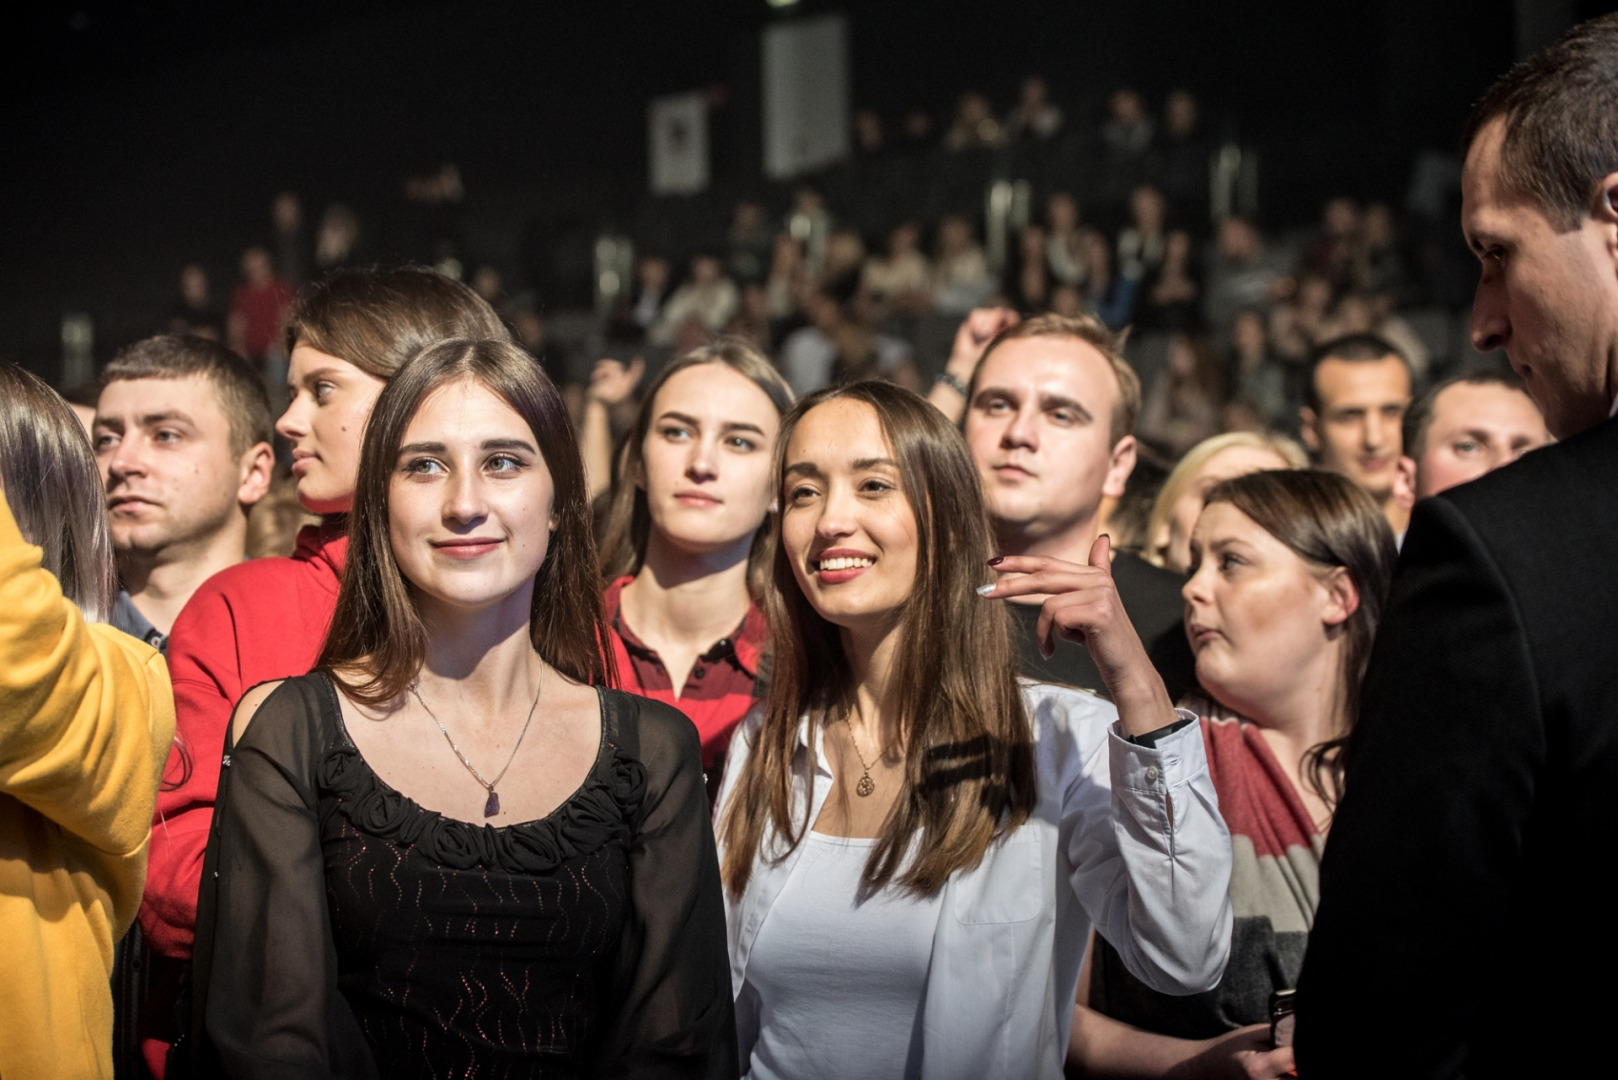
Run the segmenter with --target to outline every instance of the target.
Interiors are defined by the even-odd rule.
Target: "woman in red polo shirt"
[[[756,698],[767,631],[750,581],[766,531],[760,528],[773,508],[772,455],[780,417],[792,404],[792,393],[773,365],[753,347],[732,339],[689,352],[668,366],[649,389],[619,457],[615,488],[602,547],[606,614],[622,688],[678,706],[698,727],[711,796],[716,787],[731,733]]]

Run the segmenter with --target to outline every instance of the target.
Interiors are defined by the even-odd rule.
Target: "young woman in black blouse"
[[[228,742],[199,918],[197,999],[218,1064],[230,1076],[410,1077],[735,1076],[735,1047],[721,895],[694,728],[678,711],[602,687],[610,678],[582,469],[563,401],[535,362],[505,342],[454,340],[430,346],[405,366],[379,397],[364,439],[343,590],[317,672],[250,690],[238,707]]]

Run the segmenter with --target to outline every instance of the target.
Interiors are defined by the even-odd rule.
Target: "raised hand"
[[[617,360],[611,359],[598,360],[592,371],[587,390],[588,398],[609,408],[620,403],[632,393],[642,378],[645,368],[644,361],[637,356],[628,366]]]
[[[989,561],[992,568],[1003,577],[979,592],[987,598],[1042,605],[1035,632],[1042,652],[1049,658],[1059,638],[1083,644],[1089,651],[1130,734],[1144,734],[1171,722],[1175,714],[1166,690],[1125,611],[1111,573],[1109,537],[1102,535],[1093,543],[1087,566],[1044,556],[1005,556]]]

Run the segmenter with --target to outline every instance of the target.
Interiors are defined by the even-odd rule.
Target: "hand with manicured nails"
[[[1141,735],[1172,723],[1176,716],[1165,687],[1125,611],[1111,574],[1110,538],[1104,534],[1094,541],[1087,566],[1049,557],[1005,556],[990,560],[990,566],[1004,577],[979,591],[984,597],[1042,606],[1035,633],[1043,656],[1052,656],[1058,638],[1083,644],[1089,651],[1118,710],[1127,735]]]

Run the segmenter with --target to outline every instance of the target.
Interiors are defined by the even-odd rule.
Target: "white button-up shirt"
[[[1207,768],[1200,726],[1192,723],[1149,749],[1129,742],[1119,733],[1114,706],[1090,694],[1064,687],[1023,682],[1034,738],[1039,799],[1029,821],[990,848],[978,866],[953,873],[943,887],[922,1010],[924,1048],[921,1075],[929,1080],[1061,1077],[1080,969],[1092,924],[1116,947],[1129,969],[1151,987],[1174,995],[1199,992],[1216,986],[1228,957],[1233,919],[1228,893],[1232,848]],[[758,1032],[758,999],[748,980],[749,955],[774,899],[797,870],[802,844],[777,864],[758,859],[742,896],[725,896],[740,1059],[745,1073]],[[822,750],[810,762],[807,718],[803,719],[793,768],[795,811],[817,820],[833,776]],[[736,732],[720,797],[722,814],[763,717],[756,709]],[[824,973],[859,994],[858,959]]]

